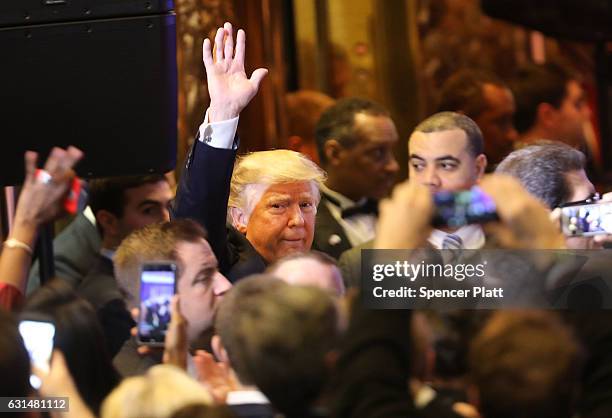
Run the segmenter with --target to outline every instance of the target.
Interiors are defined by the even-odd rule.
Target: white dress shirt
[[[234,142],[234,139],[237,129],[239,117],[223,121],[210,123],[208,116],[209,109],[207,109],[204,119],[199,128],[199,141],[207,144],[212,147],[222,149],[237,149],[238,144]]]

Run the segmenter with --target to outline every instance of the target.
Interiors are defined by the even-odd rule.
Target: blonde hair
[[[257,202],[251,202],[252,194],[247,193],[248,186],[260,184],[267,185],[311,181],[316,196],[317,204],[320,199],[319,187],[326,179],[326,173],[312,161],[302,154],[294,151],[286,150],[271,150],[251,153],[238,158],[232,175],[230,193],[228,206],[238,208],[248,215]]]
[[[158,365],[149,369],[145,375],[125,379],[103,402],[101,410],[101,418],[169,418],[173,413],[187,405],[198,404],[212,405],[213,401],[208,391],[199,383],[192,379],[180,369],[170,365]]]

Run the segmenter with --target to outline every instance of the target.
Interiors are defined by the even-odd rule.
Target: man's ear
[[[477,156],[475,160],[475,164],[477,172],[477,180],[480,180],[484,174],[487,166],[488,162],[487,158],[485,154],[481,154]]]
[[[557,117],[558,111],[555,107],[548,103],[541,103],[537,106],[536,113],[536,123],[540,124],[545,127],[549,129],[554,127],[557,123]]]
[[[337,165],[340,161],[341,153],[343,149],[342,145],[338,141],[334,139],[329,139],[331,140],[326,141],[324,145],[324,152],[326,160],[329,165]]]
[[[229,357],[225,348],[222,343],[221,339],[219,335],[214,335],[211,340],[211,347],[215,356],[217,360],[227,365],[230,365]]]
[[[242,209],[235,207],[229,207],[229,212],[232,224],[237,230],[243,234],[246,234],[247,230],[248,218]]]
[[[118,227],[118,219],[115,215],[108,211],[102,209],[95,214],[96,222],[107,236],[115,236],[119,234]]]

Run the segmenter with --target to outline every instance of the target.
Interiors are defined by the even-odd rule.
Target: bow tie
[[[371,199],[367,199],[363,204],[350,207],[346,208],[341,211],[341,217],[344,219],[356,215],[360,214],[373,215],[378,216],[378,202]]]
[[[348,207],[341,210],[341,218],[345,219],[359,214],[373,215],[378,216],[378,201],[371,199],[366,199],[363,203]],[[333,197],[325,193],[325,197],[333,204],[341,208],[341,205],[339,201]]]

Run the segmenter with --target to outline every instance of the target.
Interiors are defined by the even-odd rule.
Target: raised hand
[[[375,241],[375,248],[382,249],[412,249],[421,248],[425,243],[431,231],[431,221],[434,209],[432,196],[429,190],[416,182],[407,180],[395,187],[390,198],[382,201],[379,206],[380,213]]]
[[[256,69],[251,76],[247,78],[244,65],[245,55],[245,45],[246,35],[242,29],[237,32],[236,43],[234,47],[233,30],[232,25],[226,21],[223,27],[218,29],[214,40],[215,44],[215,53],[213,57],[211,41],[205,38],[203,45],[203,59],[207,76],[208,88],[210,97],[209,122],[216,122],[235,118],[247,105],[258,91],[260,83],[269,71],[263,68]]]
[[[237,389],[240,385],[233,376],[227,365],[221,362],[217,362],[211,354],[204,350],[197,350],[193,358],[199,381],[207,388],[212,395],[216,403],[221,404],[225,403],[228,393]]]
[[[28,150],[25,155],[25,167],[26,175],[22,191],[20,195],[16,211],[15,220],[16,224],[25,224],[36,227],[55,218],[63,212],[63,199],[69,191],[71,181],[75,174],[72,168],[82,157],[83,153],[75,147],[70,147],[66,150],[59,148],[53,148],[43,168],[50,177],[44,181],[36,178],[36,169],[37,153]]]

